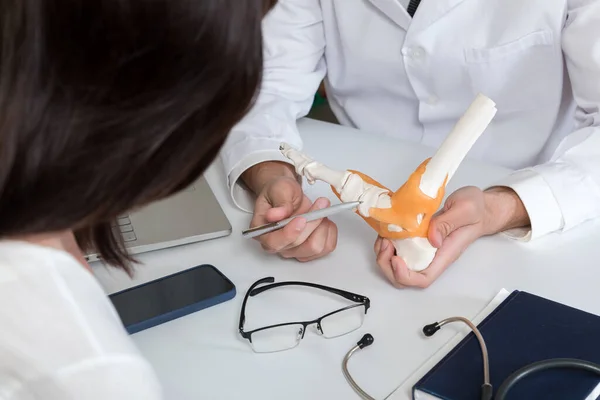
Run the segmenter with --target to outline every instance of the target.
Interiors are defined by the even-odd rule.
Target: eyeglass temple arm
[[[341,296],[349,300],[360,303],[370,303],[369,299],[365,296],[326,286],[307,282],[291,281],[283,282],[275,283],[258,288],[254,288],[255,284],[248,292],[249,296],[254,296],[259,294],[267,290],[278,287],[283,286],[293,285],[306,286],[321,289]]]
[[[239,331],[243,333],[243,326],[245,322],[245,309],[248,298],[256,287],[256,286],[260,285],[264,283],[270,283],[274,282],[274,277],[266,277],[255,282],[247,291],[242,304],[239,323]]]

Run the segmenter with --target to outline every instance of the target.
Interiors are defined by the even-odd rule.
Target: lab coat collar
[[[407,31],[412,19],[405,8],[402,6],[398,0],[369,0],[370,2],[389,18],[398,25]]]
[[[414,19],[410,17],[406,9],[402,6],[398,0],[369,0],[370,2],[395,23],[407,31],[410,27],[411,31],[417,31],[425,29],[449,12],[456,6],[466,0],[422,0],[415,14]]]
[[[465,0],[422,0],[415,14],[412,22],[410,28],[412,32],[424,30],[453,10],[457,6]]]

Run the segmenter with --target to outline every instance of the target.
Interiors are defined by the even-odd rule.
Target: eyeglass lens
[[[327,316],[320,321],[320,326],[323,336],[327,338],[333,338],[347,334],[361,327],[365,317],[365,309],[363,305],[345,309]]]
[[[291,349],[298,345],[304,334],[304,326],[301,324],[292,324],[288,325],[285,325],[273,327],[251,333],[251,344],[254,351],[259,353],[268,352],[273,352]]]
[[[304,326],[301,324],[291,324],[272,327],[266,329],[253,332],[251,336],[251,344],[254,351],[259,353],[268,352],[274,352],[286,350],[296,347],[304,336]],[[323,337],[328,338],[333,338],[347,334],[361,327],[365,317],[365,308],[363,304],[353,307],[341,310],[331,314],[321,319],[319,326]]]

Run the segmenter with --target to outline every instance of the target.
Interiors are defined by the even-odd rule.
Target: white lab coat
[[[438,147],[479,91],[495,101],[498,109],[495,119],[471,150],[469,156],[518,170],[499,183],[510,186],[519,194],[531,218],[532,230],[521,234],[525,240],[572,228],[587,220],[600,217],[600,0],[422,0],[413,20],[405,10],[407,0],[281,0],[264,21],[265,55],[264,80],[258,102],[251,112],[232,132],[221,154],[234,201],[242,209],[251,211],[251,199],[239,181],[240,174],[252,165],[265,160],[285,160],[277,149],[282,140],[300,148],[302,144],[295,121],[308,113],[318,86],[324,77],[330,105],[341,123],[375,134],[379,133]]]

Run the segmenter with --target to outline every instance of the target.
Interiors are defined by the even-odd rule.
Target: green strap
[[[313,105],[312,105],[313,107],[318,106],[322,104],[326,103],[326,99],[321,96],[317,92],[314,97]]]

